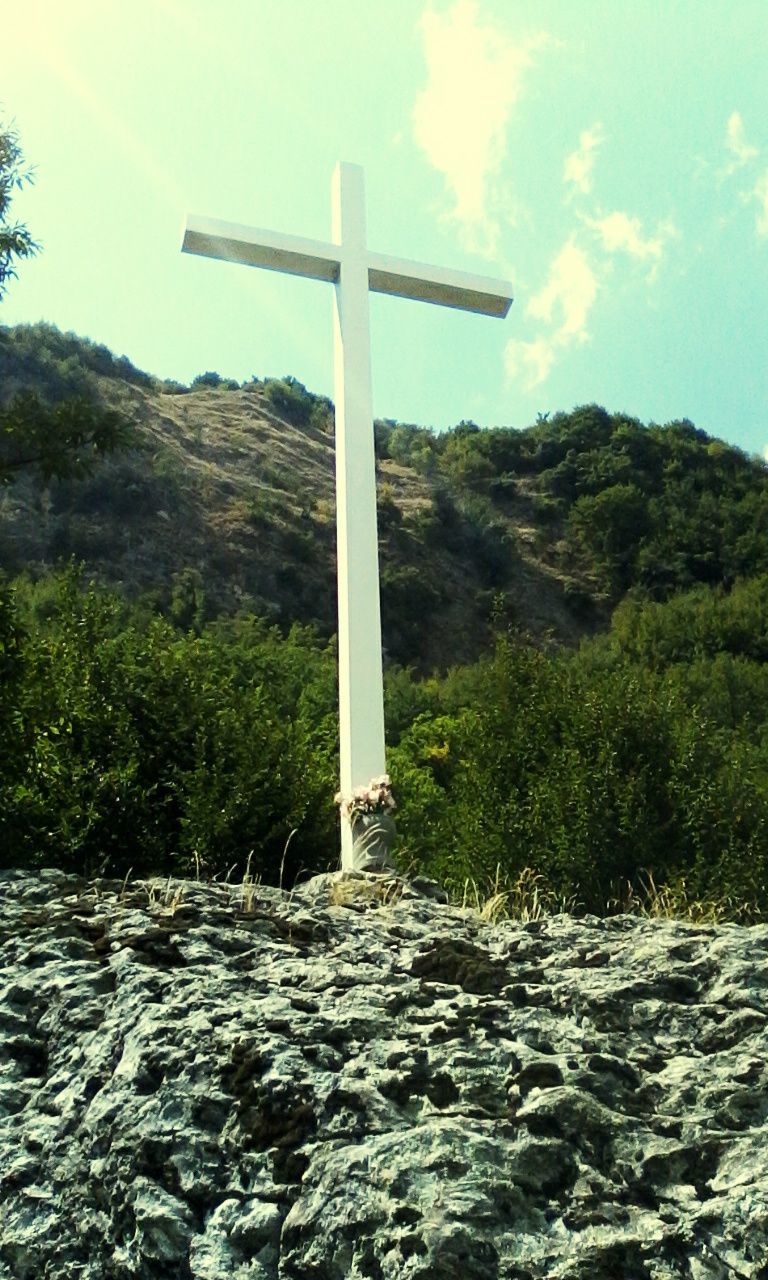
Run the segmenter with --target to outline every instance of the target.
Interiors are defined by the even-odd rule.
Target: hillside
[[[466,421],[444,434],[390,421],[375,423],[384,644],[387,659],[425,672],[471,661],[488,648],[492,620],[515,626],[534,640],[573,647],[586,635],[607,629],[612,609],[632,588],[657,601],[701,583],[724,586],[768,569],[768,482],[765,464],[683,422],[650,427],[592,405],[541,419],[526,429],[481,428]],[[154,379],[94,343],[39,325],[0,330],[0,382],[4,402],[29,386],[50,401],[84,394],[125,415],[133,426],[133,447],[108,456],[85,478],[53,481],[45,487],[30,474],[0,494],[0,564],[10,575],[26,569],[38,574],[73,557],[101,582],[149,600],[183,626],[244,610],[280,624],[314,623],[325,637],[335,630],[335,544],[332,404],[292,379],[253,379],[241,386],[207,372],[188,388]]]
[[[73,556],[103,583],[122,587],[130,597],[150,594],[161,607],[191,621],[246,609],[278,623],[314,622],[326,636],[335,630],[335,528],[332,406],[291,380],[256,380],[242,387],[200,384],[186,390],[138,375],[126,361],[93,360],[94,347],[57,334],[55,359],[42,359],[54,337],[40,326],[33,330],[5,330],[0,372],[5,400],[21,387],[41,388],[50,399],[85,391],[124,413],[135,425],[135,448],[103,460],[89,478],[41,484],[30,475],[0,494],[0,563],[10,575],[26,569],[38,573]],[[478,497],[385,452],[393,424],[377,424],[377,459],[384,643],[389,658],[428,669],[471,660],[488,645],[490,617],[495,607],[540,639],[551,634],[571,644],[594,622],[583,610],[591,592],[587,575],[567,576],[553,559],[552,547],[525,489],[478,510]]]

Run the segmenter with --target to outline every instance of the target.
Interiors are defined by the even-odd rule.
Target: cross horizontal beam
[[[322,242],[198,216],[188,215],[182,245],[182,251],[246,265],[332,282],[338,281],[340,270],[340,255],[338,247]]]
[[[189,215],[181,248],[189,253],[330,282],[338,282],[343,254],[342,246],[198,216]],[[373,291],[503,318],[507,314],[512,301],[507,281],[368,252],[367,257],[369,289]]]
[[[368,253],[369,288],[373,291],[503,318],[507,315],[512,301],[508,282],[473,274],[395,258],[375,253]]]

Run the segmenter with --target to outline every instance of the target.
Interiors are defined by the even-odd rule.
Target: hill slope
[[[442,435],[394,421],[375,423],[384,640],[387,658],[425,671],[470,661],[487,647],[492,617],[513,623],[537,641],[573,646],[586,634],[606,628],[613,606],[631,589],[660,600],[700,582],[730,586],[738,578],[768,571],[768,476],[765,465],[682,421],[658,427],[588,405],[526,428],[482,430],[467,422]],[[102,348],[45,326],[0,330],[0,376],[4,398],[30,385],[51,399],[83,391],[127,415],[135,425],[135,448],[108,458],[86,479],[53,482],[47,489],[28,476],[0,495],[0,563],[10,574],[27,568],[35,573],[75,556],[100,580],[151,600],[184,626],[243,608],[285,625],[295,621],[315,623],[325,636],[336,629],[333,406],[292,379],[255,379],[241,386],[206,373],[188,389],[153,379]]]
[[[28,569],[36,574],[73,556],[102,582],[121,586],[130,595],[150,593],[160,605],[200,619],[245,608],[277,622],[316,622],[324,635],[335,631],[335,516],[332,406],[288,380],[249,383],[242,387],[199,385],[184,393],[166,384],[134,381],[118,361],[108,372],[88,370],[87,380],[46,381],[44,367],[6,347],[3,383],[5,398],[20,386],[41,386],[53,398],[83,388],[129,416],[136,426],[136,448],[102,461],[91,477],[43,486],[30,476],[0,494],[0,563],[9,574]],[[572,644],[584,630],[585,620],[567,599],[567,584],[541,544],[530,503],[522,494],[498,510],[475,511],[439,477],[421,474],[412,464],[380,454],[377,461],[384,639],[389,658],[428,669],[471,660],[486,646],[491,609],[500,602],[535,636],[553,635]],[[72,339],[73,352],[64,359],[84,364],[88,349]],[[380,423],[377,439],[383,440],[388,429]]]

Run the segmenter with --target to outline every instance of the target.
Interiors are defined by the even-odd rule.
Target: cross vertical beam
[[[340,790],[345,794],[385,772],[385,743],[375,467],[370,355],[369,292],[365,218],[364,175],[361,167],[339,162],[334,171],[332,187],[332,239],[339,246],[340,270],[334,293],[334,377],[335,399],[340,745]],[[349,821],[342,818],[342,868],[352,868],[352,834]]]

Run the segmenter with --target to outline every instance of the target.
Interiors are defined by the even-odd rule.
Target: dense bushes
[[[498,865],[508,879],[531,867],[562,900],[573,898],[583,911],[602,912],[609,900],[625,897],[628,882],[638,890],[648,869],[658,884],[684,883],[692,894],[708,901],[728,896],[768,911],[768,788],[761,750],[706,718],[674,683],[628,663],[602,669],[576,658],[549,657],[502,637],[493,660],[483,665],[473,704],[457,715],[417,719],[391,753],[391,770],[403,800],[401,831],[407,846],[431,872],[458,885],[467,877],[491,880]]]
[[[289,831],[299,829],[287,873],[297,874],[300,858],[312,869],[324,865],[333,846],[333,812],[326,802],[335,778],[332,667],[309,635],[279,636],[253,621],[232,621],[198,634],[177,632],[168,622],[126,609],[116,597],[79,587],[71,571],[42,593],[20,591],[26,625],[19,645],[17,617],[8,609],[2,619],[21,673],[12,705],[4,705],[4,736],[13,735],[13,749],[5,754],[2,782],[5,860],[30,865],[53,863],[89,873],[123,874],[129,870],[190,871],[198,864],[212,873],[243,862],[251,849],[263,875],[276,879]]]
[[[459,577],[479,610],[499,618],[534,546],[569,601],[587,616],[599,597],[615,606],[610,633],[570,654],[541,653],[517,638],[499,635],[494,652],[475,664],[424,680],[393,666],[386,676],[389,763],[399,802],[400,860],[459,887],[468,879],[512,881],[526,869],[579,910],[604,911],[644,877],[757,918],[768,913],[768,479],[765,465],[682,421],[650,427],[590,404],[519,431],[464,422],[442,434],[388,421],[375,423],[376,456],[419,471],[431,501],[399,506],[386,482],[381,487],[382,610],[389,661],[428,661],[428,635],[451,613],[451,644],[463,640],[453,591]],[[172,564],[163,588],[134,606],[81,583],[73,570],[0,590],[0,848],[6,861],[120,875],[147,871],[238,875],[246,866],[273,883],[336,864],[338,839],[332,799],[338,771],[334,650],[308,630],[278,631],[247,615],[215,622],[215,575],[232,573],[234,548],[222,542],[205,566]],[[153,381],[104,349],[44,325],[0,330],[0,379],[5,372],[5,479],[21,465],[7,450],[20,439],[30,444],[42,476],[80,474],[101,450],[119,443],[118,426],[89,399],[74,417],[61,396],[96,393],[104,375],[148,387]],[[180,508],[183,484],[181,453],[160,446],[144,478],[115,462],[78,487],[61,479],[52,492],[59,524],[50,548],[109,562],[110,515]],[[242,515],[278,558],[255,600],[291,599],[284,616],[330,620],[330,590],[319,551],[324,524],[286,520],[288,484],[266,465]],[[332,405],[291,377],[258,384],[274,412],[305,430],[328,430]],[[26,382],[39,390],[14,427],[13,393]],[[194,380],[195,388],[235,386],[210,370]]]
[[[309,425],[321,430],[326,428],[333,411],[332,402],[325,397],[318,396],[308,391],[301,382],[289,375],[281,379],[264,379],[264,396],[276,413],[295,426],[301,427]]]
[[[526,868],[538,874],[553,896],[580,911],[603,912],[651,873],[657,885],[679,886],[703,901],[729,901],[732,918],[759,918],[768,912],[768,774],[766,770],[768,683],[744,636],[748,626],[759,654],[766,587],[758,582],[726,596],[700,590],[687,600],[625,607],[609,636],[570,656],[545,654],[502,634],[493,654],[473,666],[421,681],[399,668],[386,675],[389,764],[398,797],[401,866],[434,874],[459,890],[465,880],[514,879]],[[334,650],[299,628],[284,635],[247,616],[182,630],[151,612],[81,584],[71,571],[35,585],[20,581],[0,599],[2,690],[0,699],[1,793],[4,861],[31,866],[55,864],[87,873],[242,874],[250,854],[252,871],[273,883],[336,865],[338,840],[333,803],[338,765]],[[700,637],[693,650],[679,649],[687,630]]]
[[[115,378],[137,386],[152,387],[155,381],[151,376],[136,368],[126,356],[116,357],[107,347],[71,333],[62,333],[56,326],[41,322],[36,324],[11,327],[0,326],[0,383],[7,394],[20,388],[32,386],[50,401],[70,396],[92,396],[98,391],[97,376]]]
[[[112,451],[136,443],[130,423],[116,412],[104,409],[87,398],[72,398],[60,401],[51,408],[33,391],[18,392],[9,405],[0,408],[0,486],[9,483],[18,473],[34,472],[44,484],[53,479],[82,478],[90,473],[99,458]]]
[[[228,378],[223,378],[217,371],[207,371],[193,378],[191,385],[192,389],[209,387],[212,388],[220,388],[226,390],[237,390],[240,384],[236,380]]]
[[[508,505],[511,495],[526,498],[540,528],[547,526],[546,538],[565,573],[577,570],[590,576],[596,590],[615,604],[630,587],[641,587],[658,601],[697,583],[731,585],[739,576],[768,571],[768,473],[763,461],[710,436],[686,420],[647,427],[625,414],[610,414],[598,405],[588,405],[541,419],[523,431],[510,428],[481,429],[467,421],[440,435],[413,425],[378,423],[377,451],[432,478],[437,490],[448,485],[453,502],[488,499],[498,507]]]

